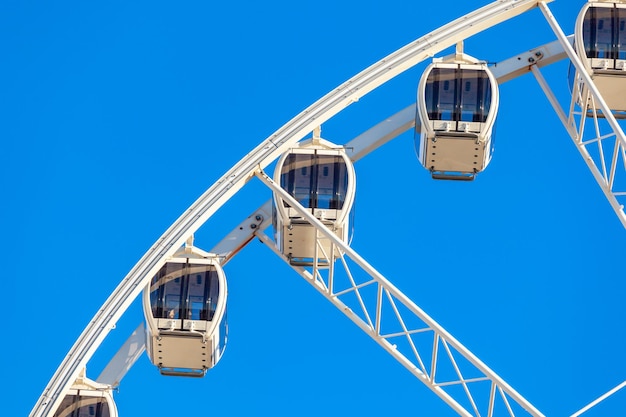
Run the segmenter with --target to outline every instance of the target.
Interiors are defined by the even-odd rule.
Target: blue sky
[[[113,289],[152,244],[197,197],[251,149],[310,104],[358,72],[397,49],[488,1],[454,0],[442,7],[428,2],[403,1],[201,2],[22,2],[7,0],[0,5],[0,41],[2,45],[0,179],[4,193],[1,222],[9,317],[1,338],[6,360],[3,373],[13,387],[2,394],[7,416],[27,415],[76,338]],[[621,264],[626,233],[533,78],[529,75],[502,85],[496,151],[489,167],[472,183],[437,182],[421,167],[413,150],[413,134],[407,133],[357,163],[356,227],[353,248],[546,415],[568,415],[626,379],[624,282]],[[228,265],[230,341],[222,361],[201,380],[164,378],[144,355],[126,377],[115,397],[121,416],[198,414],[278,416],[410,415],[447,417],[452,411],[260,243],[253,242]],[[341,144],[412,103],[424,63],[368,95],[323,126],[322,137]],[[465,42],[465,52],[492,63],[555,39],[539,10],[535,10]],[[271,195],[263,185],[253,180],[196,235],[196,245],[207,250]],[[137,302],[125,314],[88,366],[88,375],[94,378],[143,317]],[[583,1],[557,0],[549,5],[566,32],[570,34]],[[558,64],[544,71],[559,98],[567,100],[566,64]],[[624,414],[626,393],[620,393],[588,416]]]

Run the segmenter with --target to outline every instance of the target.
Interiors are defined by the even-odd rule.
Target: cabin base
[[[626,111],[626,70],[618,73],[596,73],[593,77],[593,81],[609,108],[613,111]],[[595,107],[599,110],[599,106],[597,102]],[[589,107],[591,107],[591,103],[589,103]]]
[[[332,242],[327,238],[312,225],[306,221],[293,220],[290,226],[283,226],[283,252],[289,259],[291,264],[297,266],[311,266],[315,264],[315,260],[317,257],[317,264],[321,267],[328,266],[330,261],[329,257],[333,259],[339,255],[338,249],[334,249],[334,255]],[[321,222],[332,230],[334,223],[327,221]],[[340,229],[334,232],[343,240],[343,231]]]
[[[159,367],[161,374],[165,375],[182,376],[202,377],[211,365],[210,361],[211,355],[211,343],[210,339],[204,339],[202,335],[190,333],[186,334],[176,333],[174,334],[162,334],[152,338],[150,357],[155,365]]]
[[[477,143],[477,137],[472,135],[465,136],[449,135],[438,135],[433,139],[425,139],[425,144],[426,148],[423,155],[423,165],[433,173],[433,178],[444,179],[472,179],[474,174],[481,171],[485,168],[486,154],[487,149],[485,143]],[[463,178],[455,178],[460,175]]]

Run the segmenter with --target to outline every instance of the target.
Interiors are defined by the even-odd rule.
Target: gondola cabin
[[[143,300],[144,313],[147,323],[146,349],[151,362],[159,368],[161,374],[165,375],[201,377],[221,359],[227,340],[227,317],[226,310],[227,288],[225,276],[217,257],[205,253],[196,248],[187,247],[168,261],[153,278],[148,288],[144,289]]]
[[[422,165],[431,172],[432,178],[439,179],[472,180],[477,173],[485,169],[491,159],[493,147],[493,132],[498,106],[498,86],[495,78],[486,64],[464,54],[458,52],[449,58],[436,59],[427,67],[420,80],[418,88],[415,143],[417,154]]]
[[[53,417],[117,417],[118,413],[111,393],[111,387],[96,382],[87,378],[82,370],[81,374],[65,396],[56,411]]]
[[[626,110],[626,2],[621,1],[590,1],[581,10],[576,22],[574,46],[586,70],[591,76],[595,85],[611,110],[623,112]]]
[[[355,172],[352,162],[346,154],[345,149],[318,137],[301,143],[279,158],[275,172],[275,181],[306,209],[345,242],[349,241],[350,216],[355,196]],[[306,220],[296,207],[292,206],[275,193],[274,198],[274,224],[278,246],[283,254],[288,257],[292,265],[326,267],[339,254],[329,240]]]

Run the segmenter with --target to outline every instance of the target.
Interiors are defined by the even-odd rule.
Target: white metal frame
[[[96,402],[105,401],[109,411],[109,417],[118,417],[117,409],[112,396],[112,391],[108,385],[93,381],[86,377],[86,369],[83,368],[72,387],[68,390],[68,394],[71,395],[80,396],[80,401],[74,403],[60,414],[59,417],[67,417],[69,414],[74,415],[77,408],[81,408],[87,406],[92,405]]]
[[[576,71],[572,95],[568,113],[564,111],[539,70],[534,65],[530,68],[563,124],[623,226],[626,228],[626,214],[623,207],[626,202],[626,136],[611,110],[593,82],[592,77],[588,74],[582,61],[575,52],[571,44],[547,6],[544,2],[540,2],[539,6]],[[588,112],[585,105],[591,101],[592,111]],[[599,117],[598,108],[603,116]]]
[[[499,0],[444,26],[402,48],[368,68],[330,92],[286,124],[265,140],[224,175],[181,215],[147,252],[120,283],[89,323],[55,373],[31,412],[30,417],[50,417],[81,371],[120,317],[169,257],[252,177],[256,176],[278,194],[282,191],[262,170],[311,131],[363,96],[411,67],[466,38],[536,7],[540,7],[558,37],[558,41],[520,55],[495,68],[493,72],[501,83],[529,71],[535,74],[551,102],[556,103],[554,96],[538,74],[538,69],[567,55],[578,68],[582,68],[569,43],[544,2],[533,0]],[[508,415],[515,415],[515,404],[533,416],[543,415],[503,381],[342,241],[333,241],[343,255],[338,259],[349,271],[347,258],[372,278],[365,281],[354,280],[352,284],[338,289],[334,269],[329,267],[326,278],[319,271],[294,268],[367,333],[461,415],[479,415],[480,407],[474,399],[474,386],[485,383],[488,387],[486,415],[494,415],[499,401]],[[350,156],[355,161],[414,125],[415,105],[408,107],[356,138]],[[261,231],[269,225],[271,206],[266,202],[211,251],[224,256],[224,263],[228,261],[255,236],[276,248],[272,241]],[[116,387],[124,373],[143,351],[139,328],[130,344],[98,378]],[[583,153],[582,139],[572,137],[625,227],[625,215],[610,184],[612,168],[604,175]],[[609,111],[607,119],[617,143],[614,161],[624,152],[624,134]],[[382,315],[390,307],[402,330],[394,333],[384,333]],[[429,361],[425,359],[413,339],[422,334],[431,334]],[[604,110],[606,106],[586,73],[580,72],[580,78],[585,83],[598,106]],[[440,363],[441,357],[449,359],[455,378],[443,380]],[[575,112],[568,118],[554,106],[571,136],[573,131]],[[407,325],[407,314],[400,312],[400,304],[421,321],[420,325]],[[361,293],[367,293],[372,287],[376,295],[374,307],[369,307]],[[311,222],[329,239],[338,239],[314,218]],[[400,352],[397,344],[391,341],[396,338],[404,340],[410,347],[408,354]],[[453,398],[449,387],[461,387],[463,394],[460,399]],[[356,297],[358,308],[350,307],[341,298]],[[471,373],[480,373],[468,377],[465,368],[469,362]],[[356,277],[353,273],[347,272],[347,277]]]
[[[540,412],[437,323],[366,261],[262,171],[258,170],[256,176],[315,227],[326,239],[330,240],[340,254],[337,260],[344,268],[346,279],[340,283],[335,261],[330,263],[330,268],[319,268],[315,265],[309,269],[291,266],[360,328],[460,415],[465,416],[493,415],[500,401],[499,411],[511,417],[524,410],[531,416],[544,416]],[[270,238],[263,234],[256,233],[260,239],[288,264],[289,261]],[[423,334],[427,335],[429,349],[421,349],[416,339]],[[487,398],[480,402],[480,389],[475,386],[487,384]],[[446,365],[455,371],[439,378],[439,368]],[[389,319],[398,321],[392,327],[398,331],[386,331]],[[457,397],[454,387],[462,387],[465,396]],[[406,342],[406,350],[401,349],[399,338]],[[357,268],[349,267],[346,257],[350,259]],[[336,251],[332,250],[326,255],[330,259]],[[359,276],[357,269],[368,276]],[[487,404],[487,409],[481,409],[481,404]],[[513,408],[513,404],[520,406],[522,410]],[[459,366],[463,358],[465,367]],[[347,300],[352,295],[352,304]],[[365,295],[369,292],[370,299]]]

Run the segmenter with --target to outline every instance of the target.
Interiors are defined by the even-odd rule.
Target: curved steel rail
[[[70,350],[46,387],[31,412],[29,417],[50,417],[75,379],[120,317],[162,265],[179,247],[251,178],[259,167],[263,168],[314,129],[363,96],[426,59],[468,37],[538,6],[541,2],[537,0],[498,0],[449,23],[403,47],[359,73],[323,97],[292,119],[254,149],[215,183],[174,222],[123,279],[89,323]]]

